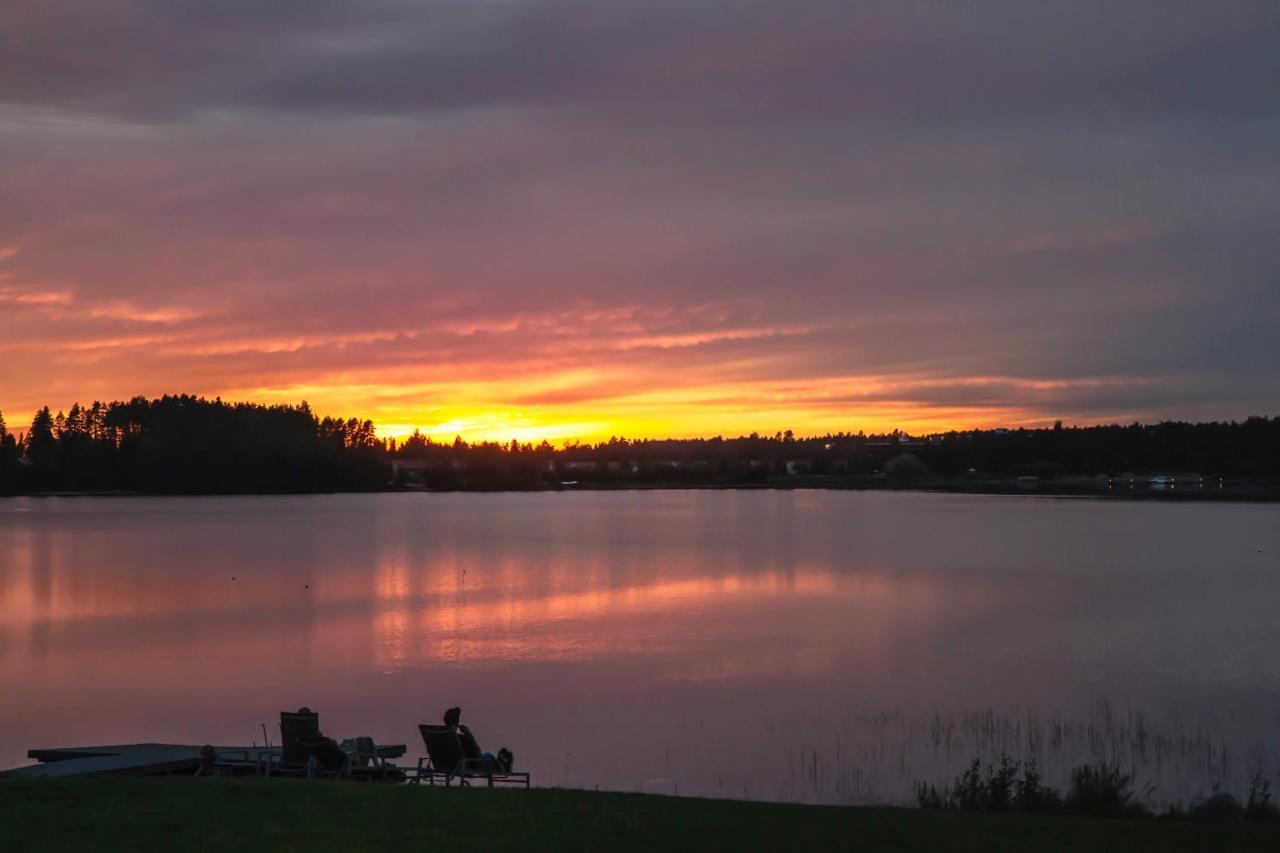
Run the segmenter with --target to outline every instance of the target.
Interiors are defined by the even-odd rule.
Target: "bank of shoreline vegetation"
[[[1280,810],[1272,798],[1270,778],[1255,772],[1244,800],[1216,786],[1211,794],[1188,804],[1170,803],[1158,814],[1148,802],[1155,789],[1140,792],[1135,790],[1132,776],[1118,764],[1105,762],[1075,766],[1071,771],[1069,787],[1064,792],[1045,784],[1034,761],[1018,762],[1006,756],[985,765],[977,758],[947,786],[939,787],[921,780],[916,783],[917,806],[927,810],[1066,815],[1082,817],[1184,819],[1280,823]]]
[[[1044,853],[1127,851],[1272,851],[1280,842],[1280,824],[1265,821],[1138,818],[1088,819],[1064,815],[874,807],[814,806],[553,789],[501,790],[379,785],[299,780],[86,777],[56,780],[0,780],[0,840],[8,851],[115,850],[265,850],[352,851],[445,847],[458,851],[520,850],[525,851],[828,851],[1040,851]]]
[[[1264,498],[1280,497],[1280,417],[1257,416],[1233,422],[1144,424],[957,431],[929,435],[842,433],[800,438],[788,432],[730,438],[639,440],[620,438],[593,444],[437,442],[418,434],[401,441],[379,439],[371,420],[317,417],[307,405],[260,405],[182,395],[75,406],[65,413],[41,409],[28,426],[7,428],[0,414],[0,494],[81,493],[216,494],[384,491],[390,489],[461,490],[518,490],[551,488],[736,487],[930,488],[970,491],[1034,490],[1057,493]]]

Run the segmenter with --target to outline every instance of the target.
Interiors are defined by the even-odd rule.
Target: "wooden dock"
[[[28,757],[41,763],[5,771],[2,775],[9,777],[62,777],[92,774],[145,775],[164,775],[176,773],[193,773],[202,766],[201,745],[144,743],[103,746],[28,750]],[[256,765],[265,761],[268,755],[278,753],[278,748],[237,747],[214,747],[216,765]]]

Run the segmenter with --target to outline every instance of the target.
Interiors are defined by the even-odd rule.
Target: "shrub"
[[[1024,765],[1022,776],[1018,781],[1016,791],[1017,807],[1020,811],[1036,813],[1056,812],[1062,809],[1062,797],[1058,791],[1043,784],[1036,763],[1032,761]]]
[[[1235,820],[1243,816],[1244,808],[1234,796],[1226,792],[1217,792],[1209,797],[1194,804],[1190,810],[1191,816],[1198,819],[1217,820]]]
[[[1018,774],[1019,764],[1011,761],[1007,756],[1003,756],[998,767],[988,767],[987,778],[987,809],[993,811],[1009,811],[1015,806],[1015,786]]]
[[[1257,774],[1251,781],[1247,803],[1244,808],[1245,819],[1261,821],[1274,820],[1280,818],[1280,809],[1271,801],[1270,786],[1270,779]]]
[[[956,808],[963,810],[985,810],[988,799],[988,790],[981,773],[980,759],[975,758],[966,770],[957,776],[952,787],[952,798]]]
[[[1103,763],[1096,765],[1083,765],[1073,769],[1071,775],[1071,787],[1066,798],[1066,809],[1079,814],[1102,816],[1130,816],[1148,813],[1143,806],[1133,801],[1132,778],[1129,774],[1122,772],[1118,765]]]
[[[941,791],[936,787],[921,781],[916,784],[916,797],[919,808],[924,809],[941,810],[953,808],[949,790],[944,787]]]
[[[979,759],[974,759],[966,769],[956,777],[951,787],[938,788],[921,781],[916,786],[917,803],[923,809],[953,809],[969,811],[998,811],[1052,812],[1060,810],[1062,801],[1059,792],[1044,785],[1033,761],[1024,765],[1005,756],[996,764],[989,764],[984,768]]]
[[[1016,762],[1004,755],[997,764],[984,765],[976,758],[955,778],[951,787],[938,788],[923,781],[916,782],[917,805],[923,809],[1000,812],[1053,813],[1067,812],[1085,816],[1110,817],[1151,817],[1152,813],[1144,803],[1136,801],[1130,774],[1122,772],[1118,764],[1080,765],[1071,771],[1071,786],[1065,797],[1057,790],[1044,784],[1034,761]],[[1180,804],[1171,804],[1159,816],[1163,819],[1233,820],[1241,818],[1259,821],[1280,820],[1280,809],[1272,802],[1269,779],[1256,774],[1251,781],[1247,803],[1243,805],[1231,793],[1217,792],[1186,809]],[[1148,799],[1155,789],[1149,785],[1141,794]]]

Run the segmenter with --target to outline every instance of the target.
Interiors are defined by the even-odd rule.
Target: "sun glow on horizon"
[[[689,439],[720,437],[735,438],[753,433],[769,436],[790,430],[799,438],[838,433],[887,433],[896,429],[919,435],[998,426],[1042,426],[1050,422],[1044,417],[1031,412],[977,412],[962,409],[943,413],[902,409],[836,413],[793,410],[786,414],[771,412],[752,417],[740,417],[738,413],[676,409],[657,410],[651,417],[608,417],[596,412],[521,412],[475,410],[444,421],[414,418],[412,413],[394,421],[373,420],[380,438],[402,441],[416,431],[437,443],[448,443],[459,437],[468,442],[494,441],[505,444],[513,440],[534,445],[544,440],[556,445],[574,442],[597,443],[615,437],[632,440]]]
[[[455,441],[536,444],[546,441],[557,446],[578,442],[595,444],[615,437],[636,440],[734,438],[755,433],[768,437],[789,430],[799,438],[839,433],[886,433],[899,429],[912,434],[931,434],[955,430],[1048,425],[1054,417],[1038,412],[1018,410],[937,409],[911,406],[869,407],[846,411],[782,407],[750,413],[693,404],[657,407],[646,413],[631,413],[632,402],[613,410],[583,406],[523,410],[506,407],[419,407],[365,406],[352,402],[316,398],[211,394],[228,401],[297,405],[305,399],[318,417],[353,417],[372,420],[378,437],[402,442],[416,432],[438,444]],[[9,432],[24,433],[35,412],[5,411]],[[49,406],[55,413],[71,407]]]
[[[1046,426],[1061,415],[1032,408],[940,406],[902,401],[859,404],[823,401],[819,392],[830,386],[817,383],[797,394],[795,389],[763,389],[750,384],[687,387],[548,405],[512,406],[492,392],[514,392],[461,382],[457,386],[423,389],[368,385],[364,386],[312,384],[282,388],[242,388],[199,394],[210,399],[295,405],[305,401],[316,415],[372,420],[378,437],[402,442],[416,431],[437,444],[455,441],[536,444],[546,441],[558,447],[575,442],[598,443],[615,437],[633,440],[732,438],[753,434],[770,436],[790,430],[798,437],[861,432],[873,434],[902,430],[915,435],[994,427]],[[23,432],[35,412],[6,411],[10,432]],[[419,399],[448,399],[448,403],[423,405]]]
[[[919,435],[978,428],[1047,426],[1059,418],[1072,425],[1123,421],[1117,413],[1072,409],[1062,405],[1064,393],[1098,390],[1124,394],[1149,383],[1141,377],[1069,378],[984,375],[950,378],[927,372],[803,377],[720,378],[715,371],[691,369],[682,374],[650,370],[644,363],[605,367],[529,368],[506,375],[487,374],[461,363],[451,378],[447,366],[433,365],[429,371],[406,364],[368,370],[323,373],[306,382],[207,388],[196,394],[228,401],[296,405],[305,401],[316,415],[371,420],[380,438],[401,442],[417,431],[438,444],[455,441],[536,444],[598,443],[614,437],[633,439],[733,438],[754,433],[767,436],[789,431],[799,437],[861,432],[879,434],[900,430]],[[21,431],[34,413],[6,410],[10,431]],[[152,398],[175,390],[160,387],[136,392]],[[1142,412],[1124,413],[1123,423],[1142,419]],[[131,395],[97,395],[103,400],[127,398]],[[64,399],[56,402],[66,411],[75,400]],[[94,397],[77,400],[86,406]]]

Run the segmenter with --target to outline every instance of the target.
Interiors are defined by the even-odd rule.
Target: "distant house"
[[[440,460],[418,459],[392,459],[390,463],[392,475],[391,484],[399,484],[409,488],[422,488],[427,482],[429,472],[450,469],[450,463]]]
[[[401,472],[420,474],[438,466],[438,463],[433,465],[432,461],[423,459],[392,459],[391,464],[393,479],[399,478]]]

